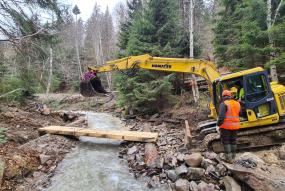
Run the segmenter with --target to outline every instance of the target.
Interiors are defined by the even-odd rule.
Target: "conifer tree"
[[[265,66],[269,63],[276,63],[280,65],[283,59],[282,57],[285,45],[280,34],[284,34],[284,30],[282,28],[284,21],[284,7],[280,3],[280,1],[272,1],[273,4],[272,11],[277,17],[275,25],[268,29],[267,20],[267,5],[265,0],[249,0],[247,1],[220,1],[223,8],[219,15],[218,21],[214,30],[215,34],[214,47],[215,45],[215,53],[219,66],[228,66],[238,70],[260,66]],[[272,37],[273,44],[269,42],[269,36]],[[282,6],[277,8],[279,4]],[[278,59],[279,55],[281,59]]]
[[[136,15],[142,7],[142,1],[140,0],[127,0],[127,18],[123,21],[120,24],[120,28],[118,40],[118,47],[120,48],[121,52],[120,57],[126,56],[126,52],[127,46],[129,39],[130,31],[134,21]]]
[[[180,57],[181,48],[179,48],[179,43],[182,36],[181,33],[181,24],[179,16],[177,2],[172,0],[151,0],[140,9],[136,10],[133,21],[130,27],[129,35],[127,41],[126,49],[127,55],[137,55],[150,53],[153,56],[176,57]],[[156,112],[166,106],[170,103],[172,86],[171,81],[171,76],[164,76],[154,72],[144,70],[140,70],[132,77],[118,74],[116,86],[119,91],[119,103],[122,105],[128,106],[132,111],[142,113],[151,113]]]
[[[180,20],[177,1],[167,0],[150,0],[146,7],[138,14],[134,22],[130,35],[127,48],[128,55],[136,55],[144,53],[148,53],[154,56],[160,56],[179,57],[181,52],[179,48],[179,42],[182,36],[181,34],[182,26]]]

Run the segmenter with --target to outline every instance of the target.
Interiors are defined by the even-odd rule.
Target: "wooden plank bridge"
[[[74,127],[58,126],[47,126],[49,127],[44,127],[39,129],[40,133],[45,133],[61,135],[76,136],[74,137],[82,136],[113,139],[118,140],[132,141],[143,142],[156,142],[158,137],[158,133],[147,132],[129,131],[109,130],[99,130],[83,128]]]

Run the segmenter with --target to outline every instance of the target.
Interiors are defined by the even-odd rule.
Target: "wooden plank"
[[[189,147],[191,143],[192,139],[191,133],[190,130],[189,124],[187,120],[185,120],[185,132],[184,145],[185,147]]]
[[[49,127],[44,127],[39,129],[40,132],[46,132],[44,133],[63,135],[80,136],[84,136],[102,138],[106,138],[118,140],[132,141],[145,142],[156,142],[158,137],[158,133],[146,132],[128,131],[108,130],[98,130],[82,128],[73,127],[57,126],[47,126]]]

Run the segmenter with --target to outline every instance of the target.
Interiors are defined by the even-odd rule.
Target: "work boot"
[[[231,163],[232,163],[232,159],[231,146],[230,144],[225,144],[224,147],[225,154],[226,162]]]
[[[231,144],[231,150],[232,156],[232,160],[234,160],[236,156],[237,145],[235,144]]]

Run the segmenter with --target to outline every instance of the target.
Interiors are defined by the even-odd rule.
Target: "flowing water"
[[[151,190],[146,187],[144,182],[136,180],[129,172],[127,164],[125,161],[118,158],[118,154],[119,150],[118,146],[121,142],[112,140],[86,137],[80,137],[80,144],[70,153],[66,157],[59,165],[56,170],[55,176],[52,179],[51,186],[45,190],[52,191],[134,191],[142,191]],[[109,130],[107,129],[121,129],[121,122],[119,119],[115,118],[110,115],[102,113],[86,113],[89,128]],[[162,187],[156,190],[165,190],[167,189]]]

